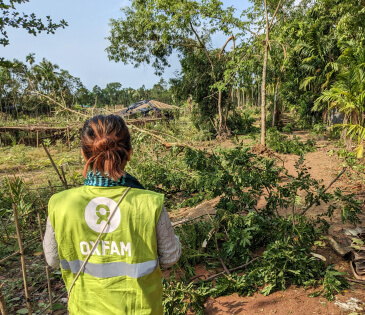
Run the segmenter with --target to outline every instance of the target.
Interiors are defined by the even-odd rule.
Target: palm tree
[[[315,106],[312,110],[319,110],[323,104],[329,104],[331,108],[336,108],[346,116],[342,127],[349,139],[356,138],[358,145],[355,150],[359,158],[363,156],[365,135],[364,117],[365,95],[365,51],[362,45],[358,46],[355,42],[344,43],[344,49],[342,54],[338,60],[340,67],[340,73],[337,77],[337,81],[332,85],[331,89],[324,91],[320,97],[315,102]]]

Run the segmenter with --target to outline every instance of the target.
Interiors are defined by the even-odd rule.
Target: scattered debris
[[[319,254],[313,252],[309,253],[314,257],[321,260],[325,262],[326,260],[327,259],[323,256]]]
[[[328,236],[327,239],[329,241],[329,245],[333,248],[336,253],[343,257],[349,254],[352,250],[351,246],[350,248],[350,243],[347,238],[343,237],[342,239],[341,237],[341,241],[336,241],[332,236]]]
[[[342,310],[347,311],[363,311],[364,309],[365,304],[359,300],[355,298],[351,298],[344,303],[341,302],[337,299],[335,303],[335,305],[339,306]]]
[[[271,156],[275,155],[273,151],[274,150],[272,150],[266,146],[259,143],[255,143],[251,149],[251,152],[257,154],[261,155],[264,154],[268,154],[266,155]]]
[[[365,232],[364,228],[359,227],[355,227],[357,228],[349,229],[344,230],[345,235],[350,236],[357,236],[364,233]]]

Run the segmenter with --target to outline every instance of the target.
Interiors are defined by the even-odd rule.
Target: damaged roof
[[[120,116],[128,116],[134,114],[138,112],[143,112],[141,113],[146,114],[151,110],[155,111],[168,110],[177,110],[180,108],[179,107],[172,105],[167,104],[154,100],[142,100],[144,101],[137,102],[122,110],[119,113]]]

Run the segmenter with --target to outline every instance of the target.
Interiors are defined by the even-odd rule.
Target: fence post
[[[54,168],[61,182],[64,186],[65,189],[68,189],[67,183],[65,183],[63,178],[60,173],[51,156],[44,143],[42,142],[43,147]]]
[[[46,267],[46,271],[48,290],[50,306],[50,309],[53,310],[52,292],[50,280],[49,266],[48,265],[46,259],[45,260]],[[37,212],[37,216],[40,233],[41,239],[42,245],[43,243],[43,232],[41,222],[40,214],[38,213]],[[45,252],[42,249],[43,253]]]
[[[4,284],[3,282],[0,286],[0,314],[3,315],[8,315],[7,309],[6,305],[5,300],[2,294],[2,287]]]
[[[16,230],[19,247],[19,252],[21,256],[21,265],[22,269],[24,286],[26,301],[27,306],[29,315],[32,315],[32,311],[31,307],[29,294],[27,281],[26,266],[25,262],[24,251],[20,232],[20,228],[18,218],[17,208],[15,204],[15,203],[12,204],[13,208],[15,225],[16,225]]]
[[[54,187],[53,187],[51,182],[49,179],[48,182],[52,196],[55,192],[54,191]]]
[[[70,128],[67,124],[67,135],[68,147],[69,151],[71,147],[70,146]]]

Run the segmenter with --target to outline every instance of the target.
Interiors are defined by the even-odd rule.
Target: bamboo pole
[[[49,267],[45,258],[46,272],[48,289],[49,301],[51,310],[53,310],[52,292],[51,286],[50,277]],[[39,224],[40,235],[42,243],[43,245],[43,232],[41,222],[40,214],[38,213],[37,212],[38,226]],[[44,255],[44,251],[42,251],[43,253]]]
[[[19,247],[19,251],[21,256],[21,263],[23,276],[24,286],[25,295],[26,299],[26,303],[28,310],[28,315],[32,315],[32,311],[30,302],[30,298],[29,294],[27,281],[26,266],[25,262],[24,251],[21,237],[19,224],[17,210],[15,203],[12,204],[13,208],[15,225],[16,225],[16,230]]]
[[[0,286],[0,314],[3,315],[8,315],[7,307],[5,301],[5,300],[2,294],[2,288],[4,284],[3,282]]]
[[[71,147],[70,144],[70,128],[67,124],[67,135],[68,147],[69,151]]]
[[[65,175],[64,165],[61,165],[60,167],[62,176],[65,184],[68,190],[68,185]]]
[[[49,152],[43,142],[42,143],[43,147],[55,170],[64,187],[66,188],[64,189],[68,189],[67,184],[68,183],[65,183],[60,173],[51,156]]]
[[[54,187],[53,187],[51,182],[49,179],[48,182],[52,196],[54,193]]]

